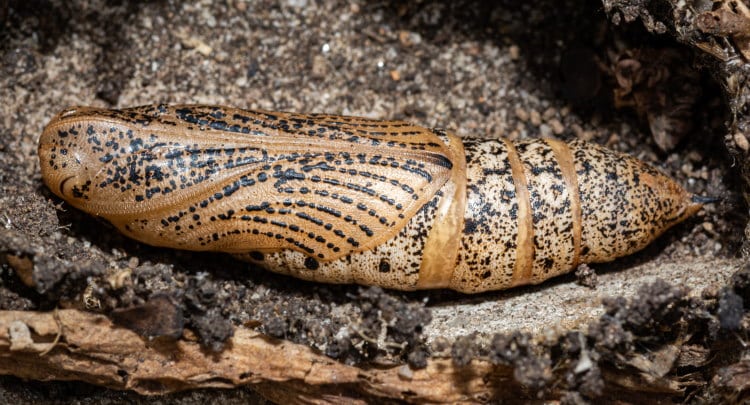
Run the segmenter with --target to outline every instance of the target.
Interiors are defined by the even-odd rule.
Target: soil
[[[634,1],[502,1],[200,1],[86,1],[0,0],[0,192],[0,310],[44,310],[78,308],[101,313],[148,338],[180,338],[184,327],[193,331],[208,351],[221,351],[236,326],[253,327],[270,336],[308,345],[348,365],[401,364],[422,368],[430,356],[451,356],[458,365],[480,358],[511,366],[525,396],[542,398],[558,377],[565,381],[563,400],[573,404],[603,393],[602,367],[654,352],[633,369],[654,368],[666,349],[691,328],[689,344],[698,351],[732,343],[736,331],[747,331],[748,271],[741,257],[747,213],[742,191],[744,106],[721,80],[745,71],[698,49],[705,36],[660,8]],[[319,285],[265,272],[225,255],[163,250],[128,240],[108,224],[73,209],[45,189],[40,178],[36,144],[44,125],[56,112],[73,105],[123,107],[156,103],[208,103],[250,108],[404,119],[474,137],[587,139],[629,153],[662,169],[695,194],[720,198],[637,255],[581,270],[578,285],[574,273],[538,286],[471,296],[445,291],[405,293],[358,286]],[[13,377],[0,377],[0,402],[51,403],[59,400],[92,403],[153,401],[132,393],[106,390],[80,383],[22,382]],[[231,391],[206,390],[165,396],[162,401],[176,403],[259,401],[249,387]],[[685,389],[681,399],[721,395],[721,385]],[[705,362],[685,360],[682,369],[704,367]],[[709,367],[714,371],[736,359],[728,358]],[[551,372],[562,363],[568,372]]]

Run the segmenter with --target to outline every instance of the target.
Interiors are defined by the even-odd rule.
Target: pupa
[[[43,181],[53,193],[80,210],[106,219],[127,236],[150,245],[189,250],[227,252],[272,271],[319,282],[374,285],[401,290],[447,288],[470,294],[537,283],[575,269],[579,264],[610,261],[643,248],[670,227],[699,211],[703,201],[651,166],[631,157],[588,142],[547,139],[516,141],[461,138],[442,129],[429,129],[406,122],[320,114],[311,115],[202,105],[161,105],[116,109],[74,107],[55,115],[40,137],[38,151]]]

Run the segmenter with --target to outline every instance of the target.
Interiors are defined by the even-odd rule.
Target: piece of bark
[[[35,380],[81,381],[114,389],[131,390],[144,395],[154,395],[201,388],[232,388],[248,384],[263,396],[277,403],[368,403],[391,400],[413,403],[480,403],[526,399],[559,399],[566,395],[564,366],[553,375],[554,382],[545,389],[538,391],[525,387],[515,379],[513,366],[475,359],[460,367],[450,358],[430,358],[425,369],[413,370],[406,365],[358,367],[342,364],[305,346],[271,338],[248,328],[237,327],[225,350],[219,353],[203,350],[192,332],[186,331],[179,340],[157,339],[150,341],[127,329],[118,326],[103,315],[69,309],[50,312],[0,311],[0,374]],[[706,384],[701,375],[675,373],[674,365],[683,362],[678,354],[687,349],[668,345],[651,359],[631,360],[633,368],[623,368],[608,362],[601,363],[605,397],[614,395],[637,402],[669,400],[683,396],[686,388]],[[746,386],[725,375],[744,375],[729,368],[714,381],[743,392]]]
[[[455,367],[450,359],[432,359],[424,370],[412,370],[409,380],[404,378],[398,366],[381,368],[361,369],[339,363],[304,346],[270,338],[251,330],[238,327],[226,350],[217,354],[204,351],[196,341],[187,336],[177,341],[147,341],[128,329],[117,327],[107,317],[75,310],[61,310],[50,313],[14,311],[0,311],[0,373],[34,380],[77,380],[116,389],[127,389],[143,394],[161,394],[196,388],[229,388],[251,383],[262,394],[279,402],[301,402],[348,403],[357,398],[386,398],[416,401],[456,403],[492,398],[499,385],[512,379],[510,368],[493,366],[487,362],[475,361],[465,368]]]

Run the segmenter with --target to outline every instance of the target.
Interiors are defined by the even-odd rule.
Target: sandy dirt
[[[720,88],[709,73],[695,67],[693,51],[664,36],[649,34],[640,23],[610,25],[599,2],[429,1],[195,1],[0,1],[0,3],[0,252],[34,259],[35,288],[25,287],[16,276],[21,265],[5,261],[0,270],[0,309],[50,310],[56,307],[79,308],[116,315],[128,327],[127,309],[144,304],[155,296],[167,296],[187,327],[195,331],[209,350],[220,350],[233,325],[251,325],[272,336],[303,343],[347,364],[407,362],[417,367],[430,354],[461,337],[520,331],[548,337],[586,326],[606,313],[601,301],[610,296],[637,297],[641,285],[660,279],[688,288],[692,297],[715,296],[742,263],[738,257],[746,218],[738,174],[723,143],[729,111]],[[70,208],[41,184],[35,145],[45,123],[58,111],[73,105],[120,107],[156,103],[212,103],[239,107],[405,119],[430,127],[444,127],[462,136],[521,139],[534,137],[581,138],[635,155],[676,178],[692,193],[721,197],[639,254],[613,263],[591,266],[598,275],[592,288],[582,285],[574,274],[535,287],[471,296],[446,291],[403,293],[350,286],[324,286],[271,274],[221,255],[167,251],[139,244],[120,235],[108,224]],[[10,376],[0,378],[0,399],[48,404],[59,397],[91,403],[117,401],[150,402],[130,393],[120,393],[72,383],[21,383]],[[168,402],[197,403],[209,399],[246,404],[252,390],[202,391],[168,397]],[[404,351],[377,347],[352,331],[379,334],[384,321],[391,323],[386,340],[406,344]],[[646,103],[645,100],[678,99],[679,105]],[[635,60],[642,78],[631,72]],[[392,319],[378,319],[386,311]]]

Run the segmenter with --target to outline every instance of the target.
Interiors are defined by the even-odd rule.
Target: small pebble
[[[404,46],[409,47],[421,43],[421,36],[417,33],[412,32],[404,30],[400,31],[398,35],[400,43]]]
[[[621,138],[620,137],[618,134],[614,133],[612,133],[608,139],[606,143],[606,145],[614,145],[619,142]]]
[[[541,125],[541,121],[542,122],[540,113],[537,111],[532,109],[530,112],[530,121],[532,125],[537,126]]]
[[[529,116],[528,112],[520,107],[515,108],[515,114],[518,119],[524,122],[528,122]]]
[[[681,166],[681,170],[686,176],[690,177],[694,177],[693,174],[693,166],[691,163],[687,162]]]
[[[182,40],[182,44],[187,48],[193,48],[199,53],[204,56],[209,56],[213,50],[212,48],[199,38],[195,37],[190,37]]]
[[[549,125],[545,124],[541,124],[539,127],[540,132],[540,136],[543,138],[551,138],[553,135],[552,131]]]
[[[520,48],[516,45],[511,45],[508,49],[510,58],[513,62],[519,58],[520,54]]]
[[[750,144],[745,136],[745,135],[740,132],[736,132],[733,137],[734,138],[734,142],[737,147],[743,151],[746,152],[750,149]]]
[[[329,72],[328,63],[327,59],[321,55],[317,55],[313,58],[311,70],[312,77],[319,79],[325,78]]]
[[[554,134],[559,135],[563,133],[564,131],[564,127],[562,123],[557,119],[553,119],[548,122],[554,133]]]

